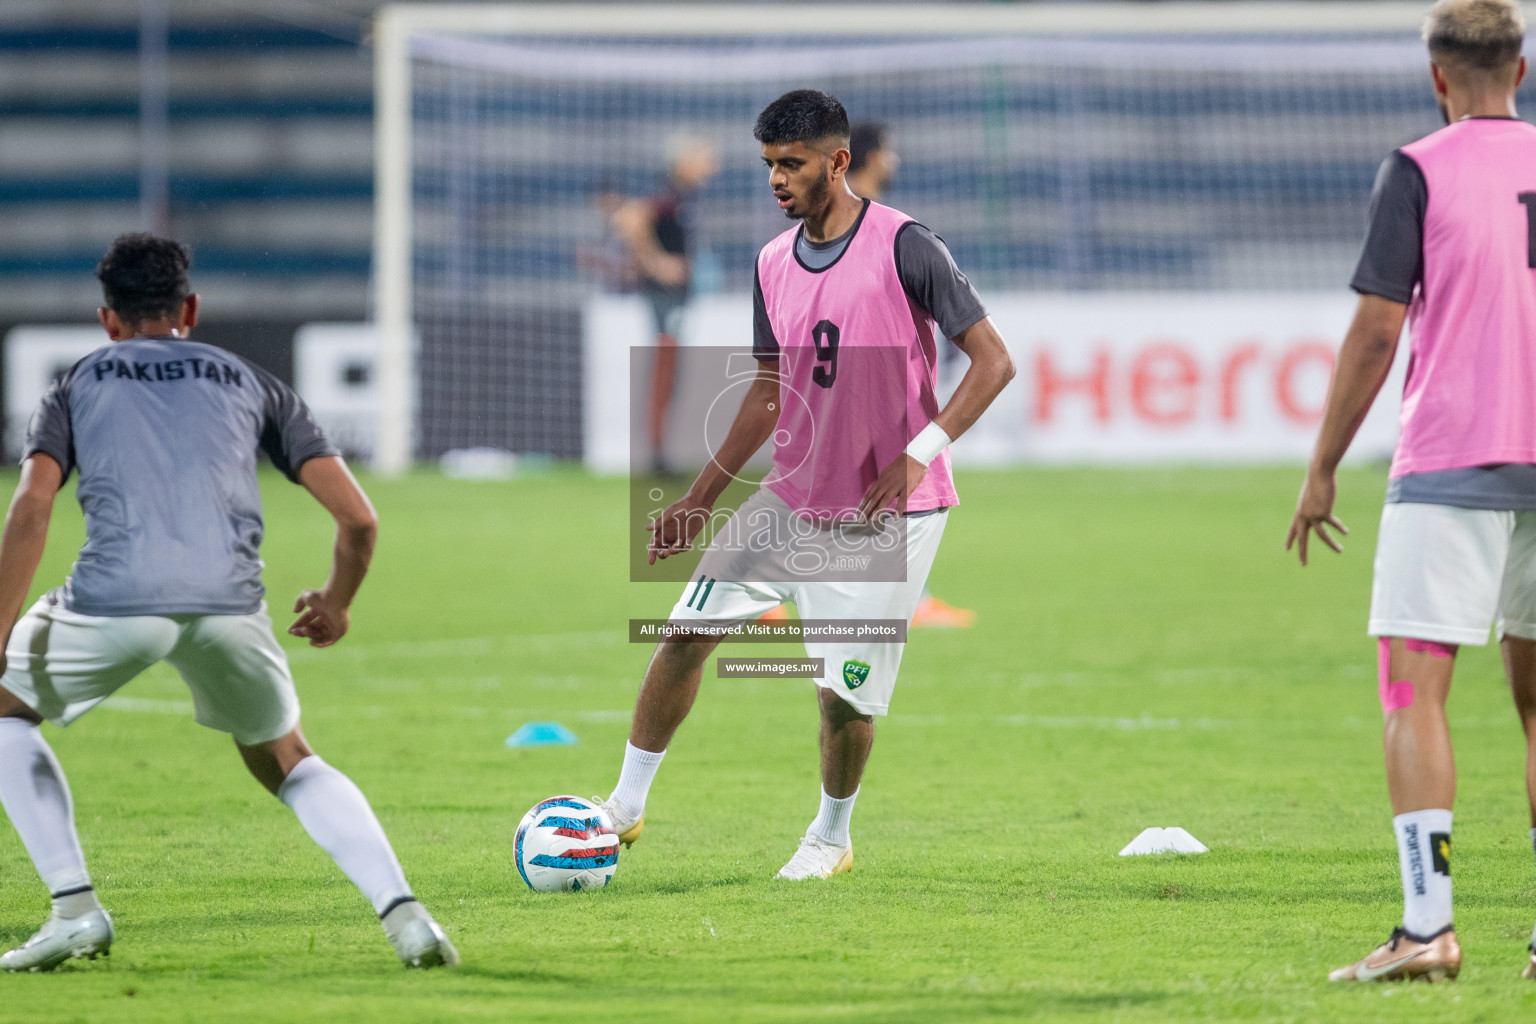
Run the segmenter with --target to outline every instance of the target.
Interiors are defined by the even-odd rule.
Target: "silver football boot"
[[[8,972],[47,971],[72,958],[92,959],[109,954],[114,932],[111,918],[104,908],[95,908],[78,917],[66,919],[54,915],[26,942],[0,956],[0,968]]]

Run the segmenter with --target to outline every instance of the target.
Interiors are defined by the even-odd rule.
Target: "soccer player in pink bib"
[[[796,90],[777,99],[762,112],[754,130],[780,210],[800,224],[766,244],[757,258],[753,352],[759,368],[726,439],[688,492],[651,526],[650,560],[688,550],[724,488],[757,449],[772,438],[775,463],[763,486],[735,512],[733,524],[763,524],[794,542],[728,553],[718,533],[669,618],[685,626],[751,621],[784,601],[795,601],[804,619],[911,621],[951,509],[958,501],[945,448],[980,416],[1015,372],[1007,348],[941,239],[903,213],[855,196],[845,183],[850,160],[849,120],[839,101],[822,91]],[[874,735],[874,720],[887,712],[904,645],[849,640],[805,643],[808,656],[825,660],[818,686],[822,787],[820,809],[778,878],[824,878],[852,868],[849,821]],[[640,837],[647,793],[669,743],[693,704],[704,662],[719,642],[702,630],[660,643],[641,686],[620,779],[604,806],[626,844]],[[893,537],[905,560],[896,580],[840,576],[818,569],[838,544],[861,544],[879,551]],[[940,332],[971,359],[966,375],[942,410],[934,391]]]
[[[1500,638],[1514,700],[1527,736],[1527,786],[1536,827],[1536,128],[1516,118],[1514,92],[1526,73],[1521,10],[1512,0],[1440,0],[1424,23],[1435,93],[1448,126],[1391,154],[1377,175],[1366,247],[1351,284],[1361,298],[1338,358],[1321,431],[1287,540],[1305,561],[1310,532],[1337,552],[1344,528],[1333,512],[1336,467],[1388,374],[1405,318],[1410,326],[1411,357],[1376,555],[1368,634],[1378,638],[1379,692],[1385,721],[1384,750],[1405,903],[1402,924],[1368,956],[1329,974],[1335,982],[1455,978],[1462,958],[1452,923],[1450,856],[1455,773],[1445,707],[1459,645],[1486,643],[1492,625]],[[1524,975],[1536,978],[1536,952]]]

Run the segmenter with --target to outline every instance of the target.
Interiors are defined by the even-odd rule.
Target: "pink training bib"
[[[1461,120],[1401,149],[1423,172],[1428,194],[1423,236],[1423,280],[1409,310],[1411,350],[1401,415],[1401,435],[1390,472],[1392,476],[1496,463],[1536,463],[1536,126],[1514,119]]]
[[[800,263],[794,249],[800,227],[785,232],[762,248],[756,265],[768,317],[780,346],[781,406],[774,444],[774,467],[763,483],[796,510],[813,518],[847,518],[881,471],[901,454],[911,439],[937,415],[935,326],[932,317],[913,302],[902,286],[896,263],[896,241],[901,228],[913,220],[896,210],[868,202],[841,257],[818,272]],[[958,504],[947,450],[932,461],[923,480],[906,504],[909,513]]]

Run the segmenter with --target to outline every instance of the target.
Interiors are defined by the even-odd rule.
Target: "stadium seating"
[[[359,46],[360,16],[308,28],[254,17],[230,5],[178,3],[169,33],[171,230],[194,246],[199,287],[215,315],[286,319],[358,319],[365,311],[370,254],[372,94],[370,55]],[[139,228],[138,26],[132,5],[109,3],[89,7],[58,5],[78,21],[26,20],[13,14],[0,19],[0,213],[8,225],[0,237],[0,325],[24,321],[76,320],[96,302],[89,271],[115,233]]]

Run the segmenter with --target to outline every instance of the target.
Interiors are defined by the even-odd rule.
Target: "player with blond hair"
[[[1310,533],[1337,552],[1345,528],[1334,514],[1335,470],[1388,374],[1405,318],[1409,324],[1411,352],[1397,443],[1378,538],[1368,633],[1378,638],[1379,693],[1384,717],[1384,753],[1404,897],[1403,921],[1380,948],[1329,975],[1335,981],[1455,978],[1463,961],[1452,922],[1450,859],[1455,773],[1445,707],[1458,647],[1484,644],[1495,626],[1527,741],[1527,785],[1536,844],[1536,127],[1516,118],[1514,94],[1526,73],[1523,17],[1514,0],[1440,0],[1423,27],[1434,90],[1448,126],[1391,154],[1380,168],[1372,199],[1369,232],[1352,285],[1361,298],[1340,351],[1318,440],[1287,539],[1305,564]],[[1536,978],[1536,951],[1524,974]]]

